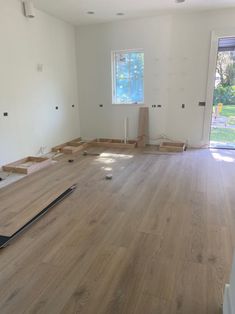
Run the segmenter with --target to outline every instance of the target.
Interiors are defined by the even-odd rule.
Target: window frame
[[[136,49],[130,49],[112,50],[111,53],[111,66],[112,84],[112,105],[118,105],[133,106],[133,105],[137,106],[141,106],[145,104],[145,58],[144,49],[140,48]],[[127,103],[121,103],[115,102],[116,96],[116,71],[115,67],[116,63],[115,61],[115,57],[117,53],[132,53],[130,52],[143,53],[144,55],[144,62],[143,81],[143,101],[139,102]]]

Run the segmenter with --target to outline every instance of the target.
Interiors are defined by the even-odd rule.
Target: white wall
[[[28,155],[35,154],[39,151],[40,147],[45,146],[49,149],[54,145],[79,136],[79,122],[77,86],[76,47],[75,31],[74,27],[37,10],[35,18],[30,20],[24,17],[20,0],[0,0],[0,101],[0,165]],[[43,64],[43,72],[37,72],[37,64]],[[3,117],[3,112],[9,112],[9,117]],[[55,106],[59,106],[59,111],[55,110]],[[73,103],[76,108],[71,108]]]
[[[206,94],[209,56],[212,30],[235,27],[235,10],[220,11],[156,17],[89,26],[85,26],[77,28],[78,58],[79,99],[81,114],[81,132],[83,136],[88,138],[101,137],[123,137],[123,120],[127,115],[130,120],[130,138],[135,138],[137,134],[138,106],[123,106],[112,105],[111,84],[111,51],[117,49],[144,48],[145,54],[145,103],[150,109],[150,137],[153,139],[164,133],[173,139],[186,140],[193,146],[201,146],[208,138],[208,134],[203,140],[202,136],[204,107],[198,107],[198,101],[206,101]],[[153,104],[162,105],[162,108],[152,109]],[[104,104],[103,109],[98,107],[100,103]],[[182,103],[186,105],[185,109],[181,108]]]
[[[101,137],[123,137],[123,121],[126,116],[129,117],[129,138],[135,138],[137,134],[138,106],[134,105],[112,105],[111,76],[111,51],[115,50],[133,48],[144,48],[145,56],[145,103],[151,105],[156,103],[164,105],[167,101],[167,95],[165,87],[167,84],[168,61],[166,55],[170,47],[170,41],[171,19],[168,17],[159,17],[140,20],[128,21],[124,21],[120,23],[106,24],[82,27],[78,28],[78,53],[79,85],[79,101],[81,113],[81,131],[83,136],[88,138]],[[151,134],[154,136],[165,129],[165,113],[166,109],[165,106],[159,110],[151,110]],[[104,104],[103,108],[98,107],[99,104]]]
[[[208,71],[211,41],[211,35],[213,30],[220,30],[229,29],[235,26],[235,10],[224,10],[222,11],[216,11],[185,15],[174,16],[172,22],[171,58],[172,58],[170,83],[169,100],[167,118],[167,134],[188,140],[192,146],[199,146],[208,141],[209,136],[208,132],[202,139],[203,124],[204,120],[203,118],[204,108],[198,106],[198,101],[206,101]],[[181,103],[186,103],[186,109],[182,110],[180,107]],[[206,110],[206,114],[210,114],[210,110]],[[210,118],[206,118],[206,122],[210,122]],[[213,106],[208,103],[207,106]]]

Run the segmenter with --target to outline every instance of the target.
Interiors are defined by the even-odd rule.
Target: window
[[[144,52],[140,50],[136,51],[126,50],[128,51],[116,51],[112,53],[113,81],[112,91],[113,99],[113,104],[140,104],[144,102]]]

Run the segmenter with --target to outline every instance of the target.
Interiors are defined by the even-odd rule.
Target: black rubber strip
[[[76,184],[74,184],[53,201],[46,207],[29,221],[25,224],[13,234],[10,236],[8,236],[0,235],[0,249],[6,247],[11,241],[17,237],[22,233],[34,223],[37,221],[51,209],[55,206],[65,198],[71,194],[76,188],[77,187]]]

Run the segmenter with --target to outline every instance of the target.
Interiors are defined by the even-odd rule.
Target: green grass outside
[[[212,128],[211,133],[211,135],[210,140],[213,141],[220,142],[235,143],[235,129],[219,128]]]
[[[235,105],[224,105],[221,113],[219,114],[222,116],[229,117],[233,116],[235,119]]]
[[[235,129],[229,128],[213,128],[212,127],[210,140],[213,141],[220,142],[235,143]],[[220,112],[220,116],[228,117],[228,126],[231,125],[235,125],[235,105],[224,105],[221,114]]]
[[[235,125],[235,117],[233,116],[231,117],[229,117],[228,124],[229,125]]]

